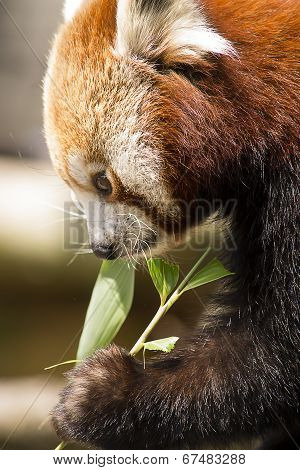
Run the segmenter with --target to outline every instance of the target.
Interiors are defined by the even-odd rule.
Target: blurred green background
[[[1,99],[0,132],[0,310],[1,319],[0,340],[0,447],[7,449],[43,449],[56,447],[58,441],[52,430],[47,416],[57,399],[57,395],[64,382],[61,370],[45,372],[44,367],[75,357],[79,338],[91,292],[101,264],[93,255],[78,256],[74,261],[74,252],[64,249],[64,214],[57,209],[70,200],[69,191],[53,172],[43,138],[41,86],[47,54],[54,31],[61,20],[61,0],[34,1],[4,0],[0,5],[0,95]],[[146,270],[140,269],[137,276],[136,293],[133,307],[129,317],[116,340],[118,344],[131,347],[155,312],[159,301]],[[156,338],[174,335],[182,336],[195,325],[197,315],[201,313],[202,305],[192,292],[184,297],[161,323],[154,333]],[[185,272],[199,254],[180,251],[174,255]],[[201,289],[199,293],[204,301],[210,291]]]

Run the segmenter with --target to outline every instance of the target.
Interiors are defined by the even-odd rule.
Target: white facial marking
[[[64,18],[66,22],[70,21],[74,16],[84,2],[84,0],[65,0],[63,12]]]
[[[68,160],[68,166],[69,172],[71,177],[81,185],[85,185],[89,183],[90,179],[88,169],[84,161],[84,157],[78,154],[73,153],[75,154],[70,155],[69,159]]]
[[[208,23],[204,15],[195,0],[170,0],[165,7],[153,4],[143,8],[138,0],[118,0],[116,51],[121,55],[134,54],[149,57],[170,50],[181,55],[191,55],[209,52],[220,54],[234,55],[235,51],[231,43],[215,31]]]

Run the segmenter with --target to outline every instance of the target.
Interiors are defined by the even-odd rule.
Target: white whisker
[[[157,231],[153,229],[149,226],[143,221],[140,221],[141,224],[145,226],[145,227],[151,231],[156,235],[159,233]]]
[[[48,203],[43,202],[42,204],[47,207],[50,208],[57,210],[66,214],[71,215],[77,218],[82,219],[86,219],[86,216],[81,215],[81,214],[70,211],[67,211],[61,207]]]
[[[135,258],[134,254],[135,254],[134,252],[136,244],[138,240],[136,236],[136,240],[134,247],[132,247],[132,244],[133,242],[131,238],[129,240],[131,245],[131,249],[132,257],[135,262],[140,265],[141,263],[137,260],[139,259]],[[136,256],[137,254],[139,252],[136,252]],[[133,235],[137,236],[135,234]]]
[[[152,258],[152,253],[150,245],[145,241],[143,239],[141,243],[143,243],[147,246],[150,253],[150,257]]]
[[[67,219],[63,218],[61,218],[53,221],[42,224],[37,227],[37,229],[41,229],[54,225],[58,223],[61,223],[65,221]],[[78,217],[72,216],[69,217],[70,220],[74,219],[78,219]]]

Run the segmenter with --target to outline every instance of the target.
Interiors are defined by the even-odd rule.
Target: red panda
[[[256,447],[258,437],[271,446],[270,436],[284,433],[294,446],[299,402],[299,123],[300,4],[298,0],[86,0],[66,1],[65,5],[65,21],[57,33],[50,56],[44,87],[45,131],[52,160],[59,174],[72,189],[86,210],[92,249],[98,257],[110,259],[130,254],[165,252],[176,237],[182,238],[195,225],[197,205],[187,214],[184,207],[192,201],[237,200],[231,219],[231,226],[237,245],[229,264],[235,276],[230,280],[214,314],[207,318],[205,328],[196,329],[171,354],[150,360],[145,370],[139,361],[117,346],[98,351],[68,374],[68,382],[53,413],[54,428],[62,439],[105,449],[153,449],[232,448],[239,439],[247,440],[249,447]]]

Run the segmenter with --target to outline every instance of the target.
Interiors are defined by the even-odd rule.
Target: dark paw
[[[53,425],[59,437],[65,441],[78,441],[99,448],[129,448],[130,437],[127,431],[131,421],[130,412],[130,394],[137,384],[142,367],[136,360],[129,356],[126,351],[115,346],[111,346],[107,349],[95,351],[94,355],[84,361],[78,366],[66,374],[68,380],[68,384],[61,393],[59,402],[52,413]],[[123,441],[126,435],[127,442]]]

